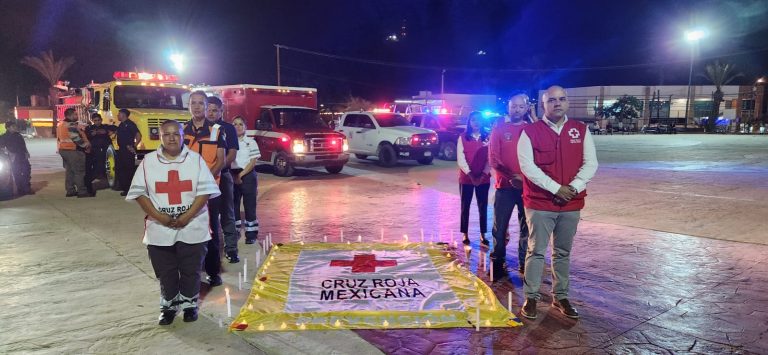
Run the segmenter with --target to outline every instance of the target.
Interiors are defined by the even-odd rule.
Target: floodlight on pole
[[[172,63],[174,67],[177,72],[182,72],[184,69],[184,58],[183,54],[175,53],[170,56],[170,60]]]
[[[690,43],[690,58],[689,75],[687,95],[686,101],[685,120],[684,126],[687,130],[688,121],[688,117],[691,98],[691,89],[692,75],[694,59],[694,51],[695,45],[697,45],[699,40],[705,37],[705,31],[701,29],[693,29],[685,32],[685,36],[686,40]]]

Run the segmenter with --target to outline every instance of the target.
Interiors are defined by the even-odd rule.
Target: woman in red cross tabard
[[[488,247],[489,243],[485,236],[487,232],[487,214],[488,196],[490,185],[490,167],[488,157],[488,135],[483,126],[482,115],[479,111],[473,111],[468,117],[467,127],[464,133],[460,137],[457,143],[457,161],[459,168],[459,176],[461,203],[460,230],[463,236],[463,243],[468,246],[470,242],[468,231],[469,217],[469,211],[474,193],[476,197],[480,220],[481,246]]]

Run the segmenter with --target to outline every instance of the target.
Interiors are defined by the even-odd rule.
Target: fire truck
[[[197,88],[220,98],[224,105],[224,120],[230,123],[238,115],[245,120],[248,129],[247,134],[255,139],[261,153],[260,161],[273,165],[275,176],[292,176],[296,167],[324,167],[330,174],[338,174],[349,159],[347,140],[344,135],[331,129],[320,117],[317,108],[317,90],[313,88],[255,85],[243,84],[240,85],[210,86]]]
[[[143,159],[144,155],[158,148],[160,144],[159,126],[166,120],[173,119],[184,123],[191,118],[185,105],[190,92],[189,86],[178,84],[177,76],[161,73],[133,72],[118,71],[113,74],[113,80],[105,83],[92,83],[80,90],[83,97],[81,103],[68,102],[57,106],[57,118],[62,121],[65,108],[74,107],[81,121],[86,121],[91,113],[101,113],[105,124],[120,124],[117,117],[120,109],[126,109],[131,112],[129,118],[137,125],[142,136],[141,144],[137,148],[137,159]],[[115,173],[114,169],[117,148],[116,137],[113,137],[113,143],[107,153],[107,176],[110,186],[115,187]]]

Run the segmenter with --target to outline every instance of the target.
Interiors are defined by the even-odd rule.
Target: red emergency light
[[[128,80],[162,82],[178,82],[178,77],[172,74],[158,73],[137,72],[133,72],[115,71],[112,77],[116,80]]]

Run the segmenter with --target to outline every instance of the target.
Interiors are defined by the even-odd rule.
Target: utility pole
[[[281,79],[280,60],[280,46],[279,44],[275,44],[276,50],[276,62],[277,82],[277,86],[281,86]]]
[[[444,90],[444,79],[446,71],[445,69],[442,69],[441,76],[441,99],[443,98]]]

